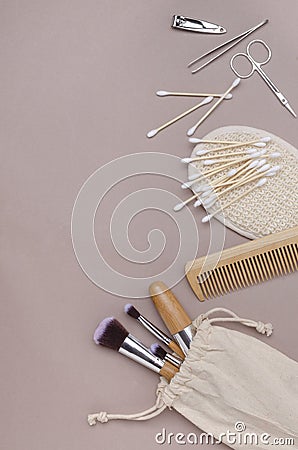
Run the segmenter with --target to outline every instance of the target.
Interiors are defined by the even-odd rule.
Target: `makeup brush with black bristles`
[[[151,322],[146,318],[140,314],[138,310],[131,304],[126,304],[124,308],[125,313],[126,313],[133,318],[137,320],[152,334],[158,339],[166,345],[174,352],[182,358],[185,356],[179,345],[174,342],[173,339],[168,336],[164,333]]]
[[[167,361],[176,366],[174,367],[180,368],[181,364],[183,361],[183,360],[173,355],[166,352],[158,343],[155,343],[150,346],[150,348],[151,352],[156,356],[163,360]]]
[[[130,334],[122,325],[119,321],[112,317],[110,317],[105,319],[99,324],[94,333],[94,337],[93,338],[96,344],[102,345],[117,351],[133,360],[158,373],[169,381],[171,380],[178,370],[179,369],[168,361],[164,361],[160,358],[152,354],[148,348],[143,345],[140,341]]]

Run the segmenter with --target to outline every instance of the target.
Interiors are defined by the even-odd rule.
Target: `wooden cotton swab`
[[[251,176],[237,181],[233,184],[225,189],[221,191],[216,195],[217,199],[222,196],[234,189],[242,186],[246,184],[256,180],[265,176],[266,174],[266,171],[262,171],[265,172],[265,173],[255,173],[251,175]],[[267,169],[268,171],[272,170],[272,167],[271,169],[269,164]]]
[[[217,186],[225,185],[226,183],[229,184],[233,182],[233,178],[237,175],[237,168],[236,170],[235,168],[230,170],[227,174],[221,176],[213,180],[208,180],[206,186],[200,190],[203,192],[202,197],[205,197],[208,191],[208,195],[211,193],[213,189],[217,188]],[[241,167],[243,167],[253,164],[248,161]],[[197,191],[195,187],[194,188],[194,192],[199,192],[199,190]],[[255,164],[258,161],[254,161]],[[190,185],[186,187],[191,187],[191,185]]]
[[[197,176],[197,175],[198,174],[192,175],[197,177],[189,179],[189,181],[182,184],[181,186],[183,189],[187,189],[191,187],[192,185],[197,183],[202,180],[204,180],[209,176],[217,173],[218,172],[219,172],[217,167],[216,169],[212,169],[201,174],[202,175]]]
[[[215,159],[202,159],[203,165],[208,165],[206,166],[222,163],[229,161],[237,160],[237,158],[236,158],[231,154],[232,155],[228,155],[221,159],[213,158]],[[265,155],[265,151],[266,150],[258,152],[250,153],[245,154],[250,158],[248,159],[253,159],[258,158],[261,156],[267,156],[269,155]]]
[[[215,155],[214,159],[213,159],[209,157],[203,156],[199,157],[191,158],[182,158],[181,161],[183,163],[188,164],[190,163],[203,161],[204,166],[205,165],[211,165],[216,164],[222,162],[226,162],[227,160],[226,158],[221,160],[222,159],[217,159]],[[259,152],[250,153],[246,153],[243,157],[250,159],[255,158],[264,154],[264,151],[257,151]],[[231,155],[226,155],[233,158],[233,160],[237,161],[241,159],[242,158],[234,158],[232,153]]]
[[[266,163],[266,159],[264,159],[259,161],[257,160],[254,161],[240,170],[238,172],[235,168],[235,173],[229,177],[226,181],[215,184],[215,188],[223,187],[227,185],[228,184],[235,183],[238,178],[243,175],[245,176],[241,179],[243,179],[248,176],[252,173],[259,167],[260,167]]]
[[[190,137],[188,140],[191,143],[196,144],[200,143],[215,144],[227,144],[225,145],[234,144],[241,144],[241,142],[239,141],[226,141],[208,140],[202,139]]]
[[[280,168],[280,166],[271,167],[270,164],[262,164],[261,167],[254,167],[249,170],[243,177],[239,178],[234,178],[232,179],[229,187],[225,189],[220,190],[225,187],[227,183],[216,187],[214,190],[215,193],[220,192],[218,195],[219,196],[223,195],[231,190],[249,182],[254,181],[259,178],[264,176],[264,175],[268,176],[272,172],[276,173]],[[211,197],[215,194],[213,193]]]
[[[212,170],[204,172],[204,173],[200,175],[194,174],[189,177],[189,181],[185,182],[181,185],[182,189],[186,189],[191,187],[194,183],[195,184],[203,179],[204,179],[209,176],[207,175],[212,175],[212,173],[214,170],[213,168]],[[239,169],[231,169],[228,173],[228,174],[224,175],[218,179],[217,180],[221,179],[225,179],[235,174],[236,174]],[[249,164],[251,163],[248,161],[246,161],[242,168],[246,168],[244,167]],[[231,174],[230,176],[229,174],[230,172]]]
[[[226,146],[222,147],[218,147],[209,149],[202,149],[197,151],[196,154],[198,155],[202,155],[206,153],[213,152],[218,152],[220,151],[232,149],[245,146],[252,145],[256,147],[261,148],[265,147],[267,143],[270,141],[265,139],[267,139],[266,137],[259,140],[254,140],[243,143],[230,144]]]
[[[237,156],[248,155],[252,155],[252,157],[254,157],[258,155],[261,155],[263,151],[265,153],[266,150],[264,149],[261,151],[254,148],[249,148],[251,149],[243,150],[231,153],[219,153],[215,155],[203,155],[198,157],[192,158],[190,158],[193,161],[189,161],[189,158],[184,158],[181,161],[186,163],[194,161],[194,162],[199,161],[203,161],[207,160],[212,161],[219,161],[219,158],[225,158],[221,161],[226,161],[227,158],[234,158]]]
[[[205,178],[211,176],[215,175],[220,172],[224,169],[233,165],[240,162],[245,161],[244,165],[238,169],[231,169],[232,171],[237,170],[236,171],[243,168],[247,165],[250,164],[250,159],[247,157],[243,158],[239,158],[236,162],[233,161],[211,170],[206,171],[197,177],[196,174],[195,174],[190,177],[188,182],[183,183],[181,187],[184,189],[190,188],[192,185],[197,183],[202,180],[207,179]],[[195,177],[197,178],[192,178]]]
[[[240,78],[236,78],[236,79],[229,88],[216,102],[202,118],[191,128],[187,131],[187,136],[192,136],[195,132],[196,130],[207,118],[222,102],[225,98],[234,88],[238,86],[240,82]]]
[[[178,204],[173,208],[175,212],[180,210],[189,203],[195,199],[201,194],[202,190],[202,189],[200,190],[190,197],[185,201]],[[226,178],[226,174],[225,176],[221,177],[222,178]],[[196,206],[198,206],[198,202],[196,202]],[[206,186],[207,190],[209,187],[210,186]],[[185,184],[185,183],[181,186],[183,187]],[[202,179],[203,177],[203,176],[201,177]],[[196,180],[193,181],[196,182]],[[205,178],[205,173],[204,175]],[[210,189],[212,189],[211,187]]]
[[[262,150],[262,151],[252,153],[248,153],[251,159],[257,158],[261,156],[264,158],[276,158],[280,157],[281,154],[279,152],[267,153],[266,155],[266,150]],[[228,156],[232,157],[232,161],[234,159],[232,153],[231,155],[227,155],[223,158],[225,159],[207,159],[204,161],[203,162],[204,165],[211,165],[216,164],[227,161],[231,161],[231,158],[228,158],[227,160],[226,156]],[[242,154],[240,153],[239,153],[240,155]]]
[[[245,177],[240,180],[235,184],[217,194],[218,191],[216,191],[206,200],[204,204],[205,208],[211,207],[221,196],[225,194],[231,190],[244,185],[252,182],[264,177],[270,177],[275,176],[278,171],[280,170],[280,166],[278,165],[271,167],[268,163],[260,169],[251,174],[249,177]],[[202,194],[202,198],[203,196],[205,194]],[[196,202],[195,205],[196,207]]]
[[[250,160],[250,157],[248,156],[246,157],[240,158],[236,160],[232,161],[222,165],[222,166],[216,168],[207,172],[202,175],[202,178],[206,178],[206,176],[214,175],[220,172],[224,169],[226,168],[245,161]]]
[[[210,187],[209,191],[204,192],[202,195],[203,198],[209,195],[211,195],[211,196],[227,186],[228,185],[233,185],[233,187],[238,180],[239,182],[239,177],[241,176],[240,171],[239,172],[235,171],[234,173],[234,170],[230,176],[227,175],[223,177],[215,178],[217,179],[213,181],[215,182],[210,183]],[[254,164],[252,165],[252,163],[244,169],[247,172],[243,178],[240,178],[241,180],[245,179],[246,175],[249,174],[253,173],[256,171],[256,167],[258,163],[257,161],[253,161]],[[249,168],[249,166],[253,167]]]
[[[203,101],[191,108],[179,115],[174,118],[161,126],[148,132],[147,135],[148,139],[153,137],[162,130],[171,125],[182,118],[204,105],[211,102],[214,98],[209,96],[210,97],[205,98]]]
[[[160,90],[156,92],[156,95],[160,97],[172,96],[176,96],[195,97],[213,97],[218,98],[222,97],[223,94],[219,94],[199,93],[179,92],[171,92],[163,90]],[[234,96],[230,93],[224,98],[227,100],[232,98]]]
[[[179,203],[178,204],[174,206],[173,210],[176,212],[181,210],[182,208],[195,199],[201,194],[199,192],[195,194],[183,202]]]
[[[233,204],[233,203],[238,201],[240,200],[247,195],[257,188],[262,186],[267,182],[267,178],[261,178],[256,184],[256,185],[252,187],[243,193],[226,204],[224,205],[213,213],[211,214],[209,214],[204,217],[203,216],[202,222],[205,223],[209,221],[217,214]]]
[[[187,139],[193,144],[223,144],[227,146],[225,147],[220,147],[204,149],[198,150],[197,153],[199,155],[210,152],[216,152],[221,150],[225,150],[229,148],[243,147],[248,145],[252,145],[255,147],[265,147],[266,144],[271,141],[271,137],[270,136],[266,136],[262,138],[244,142],[230,141],[211,141],[194,138],[191,138]]]
[[[239,146],[248,145],[246,144],[250,141],[245,142],[237,141],[228,141],[212,140],[208,140],[197,138],[190,137],[188,140],[191,143],[197,144],[199,143],[218,144],[227,144],[225,145],[234,144],[239,144]],[[262,138],[256,141],[257,142],[268,142],[272,139],[269,136],[268,137]]]
[[[262,177],[274,176],[280,169],[280,166],[270,167],[270,164],[267,164],[257,170],[254,168],[250,169],[250,173],[245,176],[239,180],[235,179],[228,184],[232,184],[228,188],[221,190],[228,183],[222,184],[224,185],[217,186],[202,194],[202,199],[207,197],[204,203],[205,208],[211,207],[219,198],[227,193],[231,190],[242,186],[246,184],[261,178]],[[196,207],[201,203],[196,202],[194,205]]]

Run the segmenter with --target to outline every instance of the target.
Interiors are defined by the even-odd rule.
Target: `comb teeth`
[[[298,227],[281,232],[229,249],[223,251],[219,259],[217,255],[211,255],[207,258],[201,258],[186,265],[186,275],[194,291],[200,300],[217,297],[232,291],[236,290],[265,281],[277,276],[281,276],[298,270]]]

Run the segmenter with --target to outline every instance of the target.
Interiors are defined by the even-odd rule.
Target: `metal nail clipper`
[[[215,24],[202,20],[189,18],[179,15],[174,15],[173,20],[172,27],[174,28],[201,33],[222,34],[226,33],[226,29],[220,25]]]

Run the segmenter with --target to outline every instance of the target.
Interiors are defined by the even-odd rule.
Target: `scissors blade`
[[[220,25],[214,24],[203,20],[197,19],[188,18],[180,15],[174,15],[173,20],[172,27],[178,29],[196,32],[203,33],[218,34],[222,34],[226,33],[226,29]]]
[[[297,118],[297,115],[288,102],[284,105],[292,115],[296,118]]]

